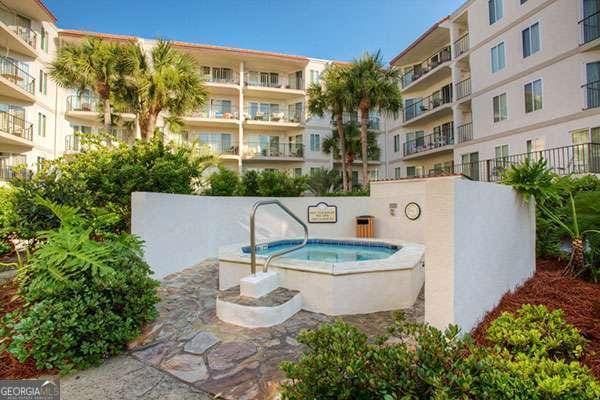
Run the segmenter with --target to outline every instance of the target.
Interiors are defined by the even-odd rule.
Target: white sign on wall
[[[337,206],[333,205],[329,205],[324,202],[320,202],[315,205],[309,205],[307,210],[308,214],[308,223],[337,223]]]

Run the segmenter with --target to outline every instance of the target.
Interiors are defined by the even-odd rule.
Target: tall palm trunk
[[[585,264],[585,246],[582,237],[576,236],[571,239],[571,259],[566,271],[566,275],[576,276],[581,271]]]
[[[345,135],[343,123],[343,117],[341,112],[336,114],[336,122],[339,139],[340,158],[342,165],[342,190],[347,192],[348,188],[348,181],[346,175],[346,156]]]
[[[110,101],[107,97],[102,101],[104,102],[103,111],[103,120],[104,126],[107,131],[107,132],[111,132],[112,123],[111,116],[111,106]]]
[[[367,189],[369,184],[368,169],[368,143],[367,134],[368,126],[369,108],[364,106],[360,107],[361,115],[360,130],[361,152],[362,167],[363,183],[364,188]]]
[[[353,190],[352,170],[354,159],[353,155],[349,154],[348,153],[347,165],[347,169],[344,174],[347,174],[348,184],[348,190],[351,191]]]
[[[156,127],[157,117],[154,113],[150,113],[146,116],[140,119],[140,123],[141,135],[143,141],[148,141],[153,135]]]

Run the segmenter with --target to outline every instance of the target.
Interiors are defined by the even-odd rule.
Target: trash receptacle
[[[374,217],[366,215],[367,216],[360,216],[356,217],[356,236],[359,238],[374,238]]]

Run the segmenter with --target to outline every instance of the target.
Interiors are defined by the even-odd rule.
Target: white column
[[[242,171],[242,157],[244,149],[243,148],[244,134],[243,130],[244,112],[244,63],[242,60],[239,65],[239,91],[238,120],[238,147],[239,151],[238,160],[238,171],[241,175]]]

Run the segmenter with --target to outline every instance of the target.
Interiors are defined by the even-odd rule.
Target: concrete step
[[[216,311],[218,318],[225,322],[240,326],[251,328],[269,327],[282,323],[300,311],[302,304],[301,296],[300,292],[279,287],[266,295],[258,298],[247,297],[240,294],[240,285],[235,287],[219,292],[216,302]]]

